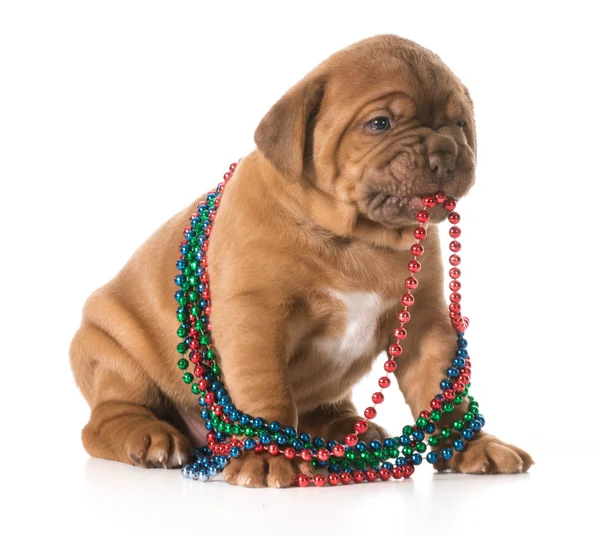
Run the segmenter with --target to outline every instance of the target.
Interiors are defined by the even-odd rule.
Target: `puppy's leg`
[[[424,327],[420,332],[410,333],[406,341],[417,341],[407,345],[407,350],[398,361],[399,365],[396,374],[401,389],[414,417],[418,417],[420,411],[428,410],[431,399],[440,391],[439,382],[446,377],[446,372],[456,352],[456,335],[444,317],[436,320],[421,323]],[[465,450],[461,452],[454,452],[452,458],[446,462],[440,458],[436,465],[436,469],[476,474],[493,473],[517,473],[526,472],[534,462],[525,451],[501,441],[495,437],[484,432],[480,432],[473,441],[467,442]],[[452,423],[463,416],[467,412],[468,401],[466,400],[451,414],[444,414],[439,423],[440,427],[452,427]],[[445,441],[448,445],[457,436]],[[438,451],[445,446],[440,443]]]
[[[322,436],[326,441],[331,440],[343,442],[348,434],[354,432],[354,426],[357,421],[365,419],[358,414],[358,412],[349,395],[347,398],[334,404],[329,404],[320,406],[306,413],[301,414],[299,428],[301,432],[305,431],[309,433],[313,436]],[[388,436],[387,432],[380,426],[370,421],[368,431],[358,437],[359,439],[368,443],[374,439],[383,440]]]
[[[260,417],[267,422],[276,421],[283,427],[291,426],[296,427],[298,423],[297,411],[288,379],[286,345],[282,337],[284,317],[279,303],[270,303],[267,296],[245,295],[228,299],[226,307],[214,307],[212,321],[214,338],[224,373],[224,379],[231,396],[240,410],[254,417]],[[223,473],[225,480],[233,484],[251,487],[286,487],[291,485],[294,476],[303,471],[297,464],[283,457],[247,452],[239,459],[232,460]],[[257,302],[261,303],[260,307],[255,306]],[[310,466],[304,466],[305,472]]]
[[[169,411],[169,403],[149,377],[125,350],[105,332],[92,325],[86,324],[76,333],[71,346],[71,363],[76,380],[91,409],[90,421],[82,431],[83,446],[91,456],[119,461],[144,467],[176,467],[186,462],[191,457],[191,446],[189,440],[178,430],[164,419]]]

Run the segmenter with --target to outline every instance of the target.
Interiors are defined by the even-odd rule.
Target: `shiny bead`
[[[450,249],[451,251],[456,253],[460,251],[462,246],[460,245],[462,244],[458,241],[455,240],[450,243]]]
[[[355,483],[360,483],[364,481],[365,477],[364,473],[361,471],[357,470],[353,473],[352,477]]]
[[[451,459],[453,454],[452,450],[448,448],[445,448],[441,450],[441,457],[445,460],[449,460]]]
[[[354,428],[356,433],[359,434],[365,433],[368,429],[368,424],[365,420],[360,420],[355,423]]]
[[[301,487],[306,487],[308,486],[310,482],[310,478],[306,475],[302,474],[300,474],[297,479],[298,481],[298,485]]]
[[[441,204],[445,202],[446,200],[446,195],[442,192],[441,191],[435,194],[435,199],[438,204]]]
[[[381,404],[384,400],[384,396],[382,393],[378,392],[377,392],[372,395],[372,400],[374,404]]]
[[[435,464],[438,460],[438,455],[437,453],[432,451],[427,454],[426,457],[427,462],[431,464]]]
[[[332,454],[337,457],[343,457],[345,453],[345,447],[342,445],[338,444],[332,448]],[[348,438],[346,438],[346,443],[348,443]]]
[[[459,227],[455,226],[452,226],[449,231],[449,235],[453,238],[457,238],[461,235],[461,231]]]
[[[423,198],[423,203],[426,208],[432,208],[436,203],[436,199],[434,198],[435,197],[430,195]]]
[[[459,223],[460,221],[460,216],[459,214],[455,212],[451,212],[448,216],[448,221],[453,224],[455,225]]]
[[[186,384],[190,384],[193,380],[194,376],[191,373],[187,372],[183,375],[183,380]]]
[[[461,272],[459,268],[453,268],[449,270],[449,274],[452,279],[456,279],[460,277],[461,276]]]
[[[352,476],[350,473],[346,472],[342,472],[340,475],[340,479],[343,485],[344,484],[345,485],[350,483],[352,480]]]
[[[454,254],[449,257],[449,263],[453,266],[457,266],[460,264],[461,260],[460,256]]]
[[[384,376],[378,379],[378,385],[383,389],[390,387],[391,381],[388,376]]]
[[[417,279],[413,277],[410,277],[405,280],[405,287],[410,290],[413,290],[417,288],[418,284],[418,283]]]
[[[379,470],[379,478],[383,481],[387,481],[390,479],[391,475],[391,474],[390,470],[383,468]]]
[[[378,476],[376,471],[372,469],[368,469],[365,474],[367,481],[372,482],[373,482],[377,479],[377,475]]]
[[[288,447],[283,450],[284,457],[285,457],[288,459],[294,459],[295,457],[295,452],[293,448],[289,447]]]
[[[419,261],[415,260],[411,260],[408,264],[408,270],[412,273],[416,273],[420,271],[421,269],[421,265]]]
[[[355,433],[354,435],[352,432],[352,434],[348,434],[345,439],[345,442],[348,446],[353,447],[358,443],[358,438]]]
[[[448,198],[444,204],[444,208],[449,211],[453,211],[454,210],[456,206],[456,202],[454,199],[450,198]]]
[[[426,223],[430,220],[430,216],[427,210],[422,210],[417,213],[416,220],[421,223]]]
[[[407,323],[410,321],[411,317],[410,313],[406,310],[405,310],[398,312],[398,319],[403,323]]]
[[[303,449],[300,453],[300,457],[305,461],[310,461],[312,458],[312,453],[311,451],[307,449]]]
[[[372,419],[376,417],[377,413],[377,412],[374,407],[367,407],[364,412],[364,416],[368,419]]]
[[[402,348],[399,344],[393,344],[389,347],[388,352],[391,357],[397,357],[401,355],[402,353]]]
[[[418,240],[422,240],[426,238],[427,234],[427,232],[425,228],[421,227],[417,227],[413,232],[414,237]]]
[[[177,364],[179,369],[184,370],[188,368],[189,364],[189,362],[185,359],[180,359]]]
[[[416,425],[421,428],[425,426],[427,424],[427,420],[425,418],[421,417],[418,417],[416,421]]]
[[[330,473],[327,478],[329,483],[331,486],[335,486],[339,484],[341,480],[340,475],[339,475],[335,473]]]
[[[326,477],[320,474],[318,474],[314,476],[313,479],[314,484],[318,487],[323,487],[326,482]]]
[[[460,451],[464,449],[465,445],[464,441],[458,439],[454,441],[453,445],[455,449],[455,450]]]
[[[402,305],[408,307],[414,304],[415,298],[409,293],[407,293],[402,296],[401,301]]]
[[[424,249],[422,245],[420,244],[414,244],[411,248],[411,252],[413,256],[420,256],[424,253]]]
[[[323,448],[321,449],[319,449],[317,453],[317,458],[321,461],[326,461],[329,459],[330,455],[328,450]]]
[[[275,456],[279,454],[279,449],[276,444],[272,444],[268,446],[268,452],[273,456]]]
[[[399,467],[397,466],[393,468],[391,472],[394,479],[399,479],[403,478],[403,472],[401,467]]]
[[[391,360],[387,360],[384,364],[384,367],[385,371],[391,373],[395,371],[397,367],[397,363],[393,360],[389,359]]]

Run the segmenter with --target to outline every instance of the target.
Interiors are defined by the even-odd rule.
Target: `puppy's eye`
[[[459,128],[464,129],[465,125],[466,127],[466,122],[462,120],[459,120],[456,124]]]
[[[383,116],[379,116],[368,122],[366,126],[370,129],[374,131],[382,131],[389,130],[391,127],[390,121],[387,117]]]

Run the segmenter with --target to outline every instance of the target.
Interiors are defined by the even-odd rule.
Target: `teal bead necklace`
[[[209,193],[190,217],[190,225],[184,229],[184,239],[180,244],[180,257],[176,265],[179,271],[174,280],[179,289],[174,295],[178,305],[176,315],[180,325],[176,333],[183,340],[176,346],[180,357],[176,365],[183,373],[183,380],[198,398],[201,418],[207,429],[207,446],[195,449],[193,461],[181,469],[186,478],[205,481],[222,472],[232,458],[240,458],[246,450],[310,462],[316,470],[323,469],[328,473],[316,472],[314,477],[298,474],[293,483],[303,488],[312,483],[317,486],[368,482],[408,478],[423,461],[433,464],[440,459],[448,460],[481,430],[485,423],[476,401],[470,394],[471,363],[464,334],[470,321],[461,314],[460,275],[459,214],[455,212],[456,201],[441,192],[423,198],[424,209],[417,213],[418,226],[413,232],[416,242],[411,248],[413,258],[408,264],[409,276],[405,281],[406,292],[399,301],[403,307],[397,315],[401,325],[393,332],[397,342],[389,347],[384,367],[385,374],[378,380],[379,390],[372,395],[373,405],[365,408],[364,419],[357,421],[343,443],[310,436],[293,428],[245,414],[235,406],[223,382],[212,339],[210,319],[211,307],[207,255],[211,233],[224,190],[237,166],[234,162],[214,192]],[[424,225],[431,218],[427,210],[438,204],[449,212],[450,232],[450,291],[449,318],[457,337],[457,350],[440,385],[440,392],[431,400],[429,408],[422,411],[414,423],[403,427],[401,436],[366,442],[359,440],[377,414],[376,406],[384,401],[383,391],[391,385],[389,376],[397,367],[396,359],[402,354],[402,341],[407,337],[406,324],[412,319],[409,310],[416,300],[412,292],[418,285],[416,275],[421,269],[419,259],[425,250],[421,242],[428,235]],[[440,429],[439,422],[444,414],[452,414],[464,400],[468,400],[468,410],[449,426]],[[428,445],[435,448],[425,455]]]

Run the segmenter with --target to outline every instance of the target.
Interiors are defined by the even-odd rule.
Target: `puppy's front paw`
[[[181,466],[191,458],[192,449],[189,440],[174,427],[167,422],[159,420],[143,419],[129,432],[125,444],[125,448],[131,463],[137,466],[155,468],[155,467],[172,468]]]
[[[450,460],[439,459],[435,466],[438,471],[449,470],[453,472],[459,472],[473,474],[509,474],[526,472],[534,463],[530,455],[518,447],[507,444],[491,435],[485,434],[468,443],[464,451],[454,453]]]
[[[233,459],[223,472],[224,479],[231,484],[257,488],[262,487],[274,487],[278,488],[291,486],[294,477],[300,473],[312,475],[314,471],[312,465],[306,462],[298,463],[280,456],[274,457],[267,454],[259,454],[252,452],[246,452],[241,459]]]

